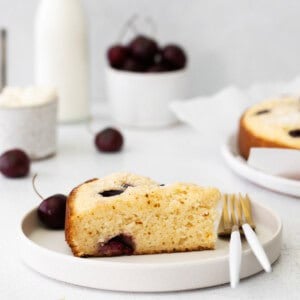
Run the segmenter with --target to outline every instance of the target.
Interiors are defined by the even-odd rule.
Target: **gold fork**
[[[222,214],[218,229],[218,235],[221,237],[230,237],[229,255],[230,273],[230,281],[233,288],[237,286],[239,279],[241,261],[242,251],[240,233],[244,234],[254,254],[267,273],[271,271],[271,265],[254,231],[255,227],[252,214],[251,202],[248,195],[243,196],[240,194],[237,195],[233,194],[230,195],[226,194],[223,197],[223,205]]]
[[[242,227],[243,223],[248,223],[254,231],[256,227],[254,221],[253,221],[251,205],[250,199],[248,195],[242,196],[239,193],[238,195],[232,194],[223,194],[223,206],[222,213],[218,228],[218,237],[230,237],[232,230],[233,224],[234,226],[235,222],[239,229],[240,233],[244,236],[244,231],[243,233]]]
[[[235,211],[235,200],[234,195],[223,194],[223,207],[222,214],[219,225],[218,230],[218,235],[222,237],[230,237],[229,252],[229,259],[230,281],[231,287],[234,288],[238,285],[240,276],[240,271],[242,252],[242,247],[240,233],[240,218],[236,216]]]

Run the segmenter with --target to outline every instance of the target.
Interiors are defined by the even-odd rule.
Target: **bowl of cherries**
[[[160,47],[154,39],[144,35],[137,35],[128,44],[117,44],[110,47],[107,52],[108,65],[106,72],[106,90],[108,99],[111,107],[113,118],[120,124],[138,127],[163,127],[177,122],[176,118],[169,107],[171,102],[177,100],[185,100],[188,96],[187,56],[183,48],[175,44],[171,44]]]

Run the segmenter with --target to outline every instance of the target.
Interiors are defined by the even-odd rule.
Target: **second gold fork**
[[[239,280],[242,250],[240,232],[244,234],[253,252],[267,273],[271,271],[271,266],[267,257],[254,231],[255,229],[255,225],[253,220],[250,199],[248,195],[244,196],[232,194],[231,195],[225,194],[223,197],[223,207],[222,214],[218,229],[218,235],[221,237],[230,237],[229,253],[230,275],[231,286],[233,287],[237,286]]]

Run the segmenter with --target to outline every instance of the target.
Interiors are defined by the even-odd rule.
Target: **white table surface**
[[[0,199],[1,203],[0,220],[1,231],[0,252],[0,299],[4,300],[9,299],[77,300],[110,299],[300,299],[300,199],[277,194],[263,189],[240,178],[229,170],[220,156],[219,141],[213,140],[204,140],[199,133],[187,126],[180,125],[160,130],[150,130],[124,129],[126,144],[123,152],[119,154],[101,154],[96,151],[93,144],[93,136],[87,131],[86,125],[63,125],[59,129],[58,153],[55,157],[44,161],[33,163],[31,174],[38,173],[37,187],[45,197],[57,193],[67,193],[76,185],[90,178],[103,176],[116,171],[128,171],[152,177],[160,182],[165,183],[176,181],[189,181],[205,185],[218,186],[222,191],[233,192],[249,192],[252,198],[273,208],[282,218],[284,226],[284,233],[281,257],[275,265],[272,274],[261,273],[250,278],[243,280],[238,288],[233,290],[227,285],[199,290],[171,293],[152,294],[130,293],[123,293],[95,290],[63,283],[45,277],[33,271],[21,262],[19,255],[20,247],[18,243],[17,230],[22,216],[30,209],[39,204],[39,199],[34,193],[31,186],[31,178],[16,180],[10,180],[0,176]],[[98,122],[93,124],[93,128],[101,128],[109,124],[109,120],[102,117]],[[206,130],[214,130],[209,123]]]

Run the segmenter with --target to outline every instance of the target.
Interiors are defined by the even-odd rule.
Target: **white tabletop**
[[[32,164],[32,174],[38,172],[37,187],[45,197],[57,193],[67,193],[76,185],[90,178],[99,177],[118,171],[128,171],[149,176],[160,182],[165,183],[175,181],[188,181],[218,187],[223,191],[232,192],[249,192],[252,198],[273,208],[282,218],[284,226],[284,233],[281,259],[275,264],[272,274],[262,273],[242,281],[237,289],[233,290],[227,285],[200,290],[173,293],[149,294],[120,293],[90,289],[63,283],[45,277],[33,271],[21,262],[19,255],[20,249],[18,244],[17,231],[22,216],[33,207],[39,205],[39,199],[34,193],[31,186],[31,178],[16,180],[10,180],[0,176],[0,196],[1,206],[0,219],[1,231],[0,254],[0,299],[32,299],[55,300],[67,299],[74,300],[90,299],[252,299],[299,299],[300,287],[300,199],[277,194],[263,189],[240,178],[229,170],[220,156],[219,141],[213,140],[204,140],[199,133],[184,125],[180,125],[160,130],[123,129],[126,141],[124,151],[119,154],[101,154],[96,151],[93,142],[93,137],[87,130],[85,125],[66,125],[59,128],[59,139],[57,155],[53,158]],[[94,128],[101,128],[110,123],[103,119],[94,124]],[[214,130],[208,123],[207,130]]]

